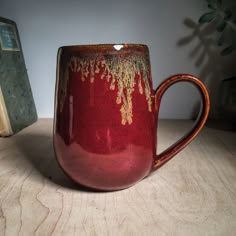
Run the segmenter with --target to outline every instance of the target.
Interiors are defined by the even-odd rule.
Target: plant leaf
[[[232,14],[231,10],[227,9],[224,11],[224,19],[225,21],[229,20],[232,16]]]
[[[216,16],[216,12],[214,11],[210,12],[209,12],[202,15],[199,19],[199,23],[208,23],[212,21],[215,17]]]
[[[217,8],[217,0],[206,0],[208,4],[208,8],[210,5],[210,8],[215,9]]]
[[[224,44],[226,37],[226,33],[225,32],[227,31],[223,31],[219,38],[218,39],[217,44],[218,46],[222,46]]]
[[[223,32],[223,31],[225,28],[227,24],[224,20],[222,20],[217,24],[216,29],[218,32]]]
[[[232,35],[232,44],[234,47],[235,49],[236,47],[236,32],[233,32]]]
[[[217,0],[207,0],[205,1],[209,4],[215,4]]]
[[[228,9],[232,9],[236,7],[236,3],[235,0],[232,0],[227,2],[227,7]]]
[[[227,47],[221,51],[221,55],[223,56],[230,55],[228,54],[232,53],[233,49],[234,51],[234,46],[232,45],[228,47]]]
[[[215,10],[215,7],[210,4],[208,4],[208,8],[212,10]]]
[[[218,6],[221,6],[222,4],[222,0],[218,0],[216,1]]]

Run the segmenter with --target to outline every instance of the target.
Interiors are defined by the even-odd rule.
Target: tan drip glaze
[[[138,90],[141,95],[145,94],[146,99],[147,103],[147,108],[150,113],[152,109],[151,90],[149,80],[150,73],[149,64],[144,56],[140,55],[130,55],[108,56],[98,55],[97,57],[91,56],[76,57],[72,57],[68,63],[67,68],[65,75],[65,84],[69,78],[69,71],[73,72],[80,73],[80,77],[82,81],[90,80],[90,83],[93,83],[95,78],[95,74],[101,74],[99,79],[104,79],[110,83],[110,89],[114,91],[117,86],[117,94],[116,103],[121,105],[120,111],[121,113],[121,123],[124,125],[128,124],[132,124],[133,118],[133,113],[132,94],[134,90],[136,82],[138,83]],[[67,86],[63,86],[64,90]],[[64,103],[64,99],[62,99],[63,104]],[[138,81],[136,78],[138,75]]]

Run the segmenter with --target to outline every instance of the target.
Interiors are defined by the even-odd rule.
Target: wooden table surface
[[[0,235],[21,235],[25,236],[40,235],[44,236],[51,235],[151,235],[194,235],[199,236],[236,235],[236,132],[228,132],[206,127],[193,142],[173,159],[154,173],[129,189],[113,192],[92,192],[77,185],[71,181],[62,173],[55,160],[52,143],[52,119],[40,119],[37,123],[27,128],[15,136],[0,139]],[[186,121],[162,120],[159,124],[159,151],[163,149],[176,140],[191,126],[192,122]]]

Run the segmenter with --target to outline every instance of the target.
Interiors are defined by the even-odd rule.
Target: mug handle
[[[171,146],[164,151],[159,154],[157,154],[155,160],[154,159],[153,171],[160,167],[172,158],[190,143],[202,129],[207,119],[209,113],[210,105],[210,101],[208,93],[206,88],[204,84],[196,77],[192,75],[188,74],[178,74],[173,76],[172,76],[167,79],[163,82],[161,84],[157,89],[155,93],[155,102],[156,122],[158,121],[158,117],[161,100],[164,94],[169,87],[174,84],[178,82],[183,82],[181,81],[189,82],[195,85],[199,91],[201,96],[202,103],[202,107],[200,113],[196,122],[192,129],[183,137]]]

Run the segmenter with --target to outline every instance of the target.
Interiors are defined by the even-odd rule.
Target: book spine
[[[13,134],[12,128],[10,122],[8,115],[7,109],[6,108],[5,101],[3,96],[1,86],[0,88],[0,136],[9,136]]]

